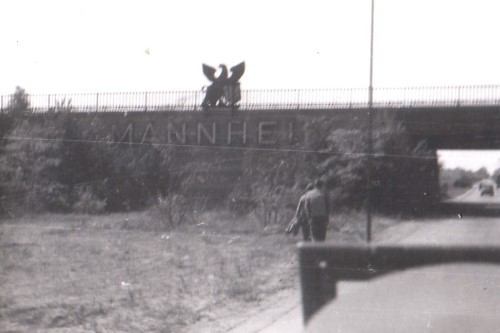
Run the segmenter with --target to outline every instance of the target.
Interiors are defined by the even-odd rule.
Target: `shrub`
[[[12,95],[7,107],[7,113],[14,114],[18,114],[27,112],[30,108],[30,98],[29,96],[24,89],[18,86],[17,86],[15,91],[13,95]]]
[[[251,187],[247,186],[243,186],[240,184],[233,189],[233,191],[228,195],[227,207],[230,212],[240,216],[246,215],[253,211],[257,206],[256,200],[253,195]]]
[[[6,144],[0,157],[1,186],[4,190],[6,200],[2,203],[9,205],[19,205],[26,209],[36,211],[65,211],[69,206],[67,188],[59,179],[62,157],[60,153],[62,145],[61,140],[57,139],[61,137],[61,130],[56,124],[41,122],[33,122],[29,119],[21,119],[10,133],[11,138]]]
[[[4,113],[0,113],[0,168],[2,165],[2,157],[5,153],[5,147],[8,142],[7,138],[12,129],[14,122],[13,117],[8,114]],[[5,170],[0,169],[0,215],[6,211],[6,205],[8,202],[9,198],[7,197],[8,189],[6,186],[5,178]]]
[[[102,200],[97,198],[90,187],[86,186],[80,186],[75,189],[75,194],[76,198],[72,206],[72,211],[77,213],[92,214],[99,214],[105,211],[106,205],[106,200]]]
[[[183,225],[195,222],[195,219],[189,201],[181,195],[177,194],[171,194],[166,196],[158,196],[156,205],[153,208],[154,217],[161,221],[163,227],[167,229],[173,229]]]
[[[107,199],[108,207],[110,211],[124,211],[142,209],[154,201],[157,195],[163,195],[167,192],[168,182],[168,171],[164,157],[159,150],[151,146],[138,146],[130,147],[121,145],[109,145],[101,147],[96,154],[109,161],[100,174],[104,180],[98,191],[101,197]]]
[[[421,211],[435,202],[439,197],[440,191],[438,181],[438,165],[435,151],[428,149],[424,141],[412,142],[404,127],[398,122],[381,114],[383,125],[376,127],[373,132],[373,151],[371,180],[373,207],[378,210],[385,211]],[[345,206],[353,208],[361,208],[366,200],[367,192],[367,168],[366,135],[362,129],[337,129],[327,137],[327,146],[318,157],[317,174],[326,180],[329,187],[333,189],[331,198],[337,206]]]
[[[136,210],[144,208],[152,202],[158,194],[165,194],[168,186],[168,172],[165,154],[156,147],[149,145],[134,146],[110,144],[101,136],[103,132],[98,120],[93,121],[92,126],[85,127],[85,122],[80,122],[78,116],[65,112],[57,112],[41,116],[35,115],[18,119],[4,147],[0,147],[2,154],[0,158],[0,188],[2,196],[1,206],[16,205],[35,211],[68,211],[72,209],[98,213],[105,209],[111,211]]]
[[[292,200],[295,196],[292,188],[286,187],[281,185],[275,186],[259,184],[253,187],[255,206],[254,212],[261,222],[264,227],[271,225],[282,225],[289,221],[293,215],[295,203]]]

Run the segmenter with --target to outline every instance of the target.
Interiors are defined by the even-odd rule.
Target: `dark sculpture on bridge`
[[[241,61],[241,63],[231,68],[231,74],[229,77],[226,65],[222,64],[218,67],[221,68],[221,72],[219,76],[215,77],[216,69],[203,63],[202,65],[204,75],[213,83],[206,88],[206,94],[201,106],[205,109],[209,107],[222,107],[226,106],[235,107],[241,98],[241,94],[239,80],[245,72],[245,63]]]

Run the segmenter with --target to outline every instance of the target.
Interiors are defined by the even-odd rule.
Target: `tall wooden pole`
[[[367,139],[368,143],[367,180],[367,196],[366,203],[367,225],[367,232],[366,239],[368,243],[371,242],[371,238],[372,218],[371,214],[372,206],[372,168],[373,146],[372,130],[373,114],[373,56],[374,34],[374,4],[375,0],[372,0],[371,5],[371,18],[370,41],[370,64],[369,85],[368,108],[368,128]]]

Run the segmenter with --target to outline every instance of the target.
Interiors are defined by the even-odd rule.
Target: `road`
[[[369,300],[371,294],[372,302],[377,303],[381,296],[381,292],[400,296],[392,303],[388,301],[389,305],[400,309],[402,305],[397,303],[397,299],[420,299],[422,302],[412,302],[412,307],[404,306],[407,311],[396,317],[402,319],[399,324],[405,324],[408,318],[418,319],[413,314],[425,313],[426,317],[426,331],[470,331],[472,323],[470,316],[462,315],[466,313],[483,313],[482,322],[487,324],[500,313],[500,268],[488,265],[473,267],[463,267],[463,265],[446,265],[442,271],[436,272],[434,267],[429,272],[425,268],[417,271],[416,276],[409,273],[401,274],[402,278],[396,281],[389,279],[371,282],[350,282],[339,284],[339,296],[335,302],[345,309],[358,308],[357,314],[364,314],[361,318],[350,317],[338,309],[334,311],[344,320],[337,320],[337,331],[329,325],[329,331],[347,332],[342,326],[348,318],[348,322],[366,323],[370,315],[359,310],[359,304],[374,306]],[[387,230],[376,243],[425,244],[435,244],[500,245],[500,221],[494,217],[458,218],[404,223]],[[287,299],[282,301],[275,307],[250,318],[246,322],[230,331],[230,333],[297,333],[303,331],[300,298],[298,290]],[[445,302],[436,297],[431,297],[426,293],[415,295],[411,293],[416,290],[422,290],[426,288],[425,276],[430,277],[435,286],[440,285],[445,289],[460,290],[445,298]],[[455,311],[462,314],[452,321],[441,318],[444,312],[432,313],[425,302],[442,309],[451,309],[455,305]],[[353,331],[364,331],[360,326]],[[411,284],[413,288],[405,288],[406,284]],[[397,326],[392,326],[390,330],[395,331]],[[377,319],[383,318],[379,313]],[[367,331],[376,327],[372,325]],[[481,297],[475,297],[479,293]]]
[[[466,192],[455,198],[448,200],[448,202],[453,203],[467,203],[488,204],[500,204],[500,189],[497,189],[495,184],[490,181],[486,180],[481,181],[476,183]],[[480,184],[483,182],[492,184],[494,193],[492,196],[488,195],[481,196]]]

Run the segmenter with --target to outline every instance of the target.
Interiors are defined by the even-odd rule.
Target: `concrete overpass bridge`
[[[333,118],[337,128],[365,128],[369,114],[368,89],[299,89],[277,90],[243,90],[241,100],[237,108],[213,108],[203,112],[200,105],[204,95],[204,91],[185,91],[61,94],[29,95],[30,112],[39,113],[66,111],[77,114],[83,118],[103,117],[109,130],[117,140],[141,143],[145,142],[210,145],[277,146],[277,148],[300,144],[303,139],[301,124],[311,118],[320,117]],[[430,146],[436,149],[500,149],[500,85],[484,86],[382,88],[374,89],[372,111],[375,128],[390,115],[405,126],[408,132],[416,139],[426,139]],[[1,96],[1,112],[7,112],[13,95]]]
[[[406,129],[401,140],[410,148],[412,143],[425,139],[430,149],[500,149],[500,86],[472,86],[468,87],[376,89],[374,93],[374,103],[370,109],[367,101],[368,89],[305,90],[265,90],[243,91],[241,102],[237,108],[220,107],[203,110],[200,105],[204,95],[202,91],[180,92],[163,92],[29,95],[29,112],[12,112],[11,103],[13,96],[2,96],[2,113],[13,113],[25,117],[28,122],[36,123],[46,129],[47,140],[55,140],[50,128],[62,125],[51,125],[58,114],[69,114],[81,127],[90,129],[92,137],[77,136],[70,138],[77,142],[106,143],[135,146],[145,144],[181,147],[202,147],[203,149],[175,149],[176,159],[181,163],[192,162],[197,164],[227,161],[220,168],[222,174],[234,180],[246,172],[242,164],[243,153],[251,148],[287,153],[291,151],[298,153],[314,151],[308,140],[320,138],[318,132],[306,127],[313,122],[328,124],[327,131],[341,129],[366,130],[370,112],[375,130],[388,122],[402,124]],[[437,188],[437,159],[424,185],[413,179],[416,184],[403,184],[410,189],[425,186]],[[227,186],[232,180],[218,181],[214,186]],[[234,148],[236,149],[204,149],[207,148]],[[365,150],[357,153],[365,154],[369,151]]]

